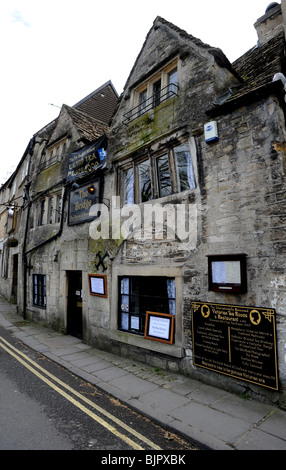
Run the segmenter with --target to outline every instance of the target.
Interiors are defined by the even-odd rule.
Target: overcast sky
[[[238,58],[257,43],[257,35],[253,25],[264,13],[271,1],[263,0],[241,0],[237,2],[230,0],[146,0],[140,3],[130,0],[111,0],[107,1],[89,0],[50,0],[46,2],[39,0],[0,0],[1,78],[1,136],[0,185],[4,182],[16,167],[34,133],[58,116],[62,104],[73,105],[110,79],[120,95],[133,65],[155,18],[160,16],[208,44],[212,46],[221,48],[231,62]]]

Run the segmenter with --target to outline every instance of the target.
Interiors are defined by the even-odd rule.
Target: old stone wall
[[[192,357],[190,301],[195,300],[227,304],[274,308],[276,312],[278,362],[281,392],[285,394],[286,369],[285,360],[285,349],[286,339],[285,328],[286,318],[285,253],[285,141],[284,116],[276,100],[270,97],[268,100],[235,110],[232,114],[218,118],[219,142],[207,145],[201,136],[198,140],[203,166],[202,203],[199,213],[201,234],[199,235],[200,243],[198,250],[186,263],[184,290],[184,321],[187,356]],[[207,254],[231,254],[234,253],[247,253],[247,293],[237,295],[208,292],[208,279]],[[188,368],[196,374],[191,365],[191,359]],[[213,380],[212,375],[208,373],[208,379]],[[225,382],[223,378],[216,379]],[[264,393],[257,389],[257,393]]]

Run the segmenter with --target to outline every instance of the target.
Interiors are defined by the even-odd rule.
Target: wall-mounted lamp
[[[91,184],[88,188],[88,190],[89,194],[94,195],[95,193],[95,187],[92,185]]]
[[[58,257],[60,250],[57,250],[54,256],[54,262],[58,262]]]

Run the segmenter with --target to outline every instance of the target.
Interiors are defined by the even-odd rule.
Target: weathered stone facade
[[[203,43],[162,18],[156,18],[129,76],[109,126],[85,112],[90,107],[84,102],[73,108],[64,105],[58,118],[35,135],[31,163],[25,179],[29,200],[23,202],[21,224],[18,230],[24,243],[17,249],[24,265],[19,266],[18,307],[25,317],[42,322],[64,333],[81,335],[83,341],[109,351],[191,376],[241,394],[247,389],[251,395],[286,406],[286,375],[285,354],[286,332],[285,253],[285,156],[286,152],[285,107],[285,90],[281,79],[273,81],[274,74],[285,72],[284,48],[285,44],[284,25],[281,7],[277,6],[262,17],[256,25],[262,35],[267,23],[267,36],[260,45],[231,65],[222,52]],[[194,301],[269,309],[275,309],[279,387],[273,391],[259,385],[195,366],[194,361],[193,327],[191,306]],[[246,254],[247,290],[242,292],[212,291],[209,286],[208,256]],[[67,179],[68,156],[97,141],[103,135],[109,136],[106,165]],[[98,199],[94,199],[90,214],[98,217],[70,224],[71,199],[78,189],[87,195],[88,187],[97,184],[100,188]],[[170,315],[174,321],[173,341],[155,341],[146,337],[147,311]],[[106,296],[91,290],[90,275],[96,280],[106,279]],[[206,126],[214,121],[219,133],[209,142],[206,137]],[[152,218],[152,208],[161,217],[159,226]],[[9,298],[9,291],[1,285],[1,294]],[[57,147],[62,148],[61,153],[48,156]],[[268,27],[273,19],[275,28]],[[3,227],[0,235],[5,239]]]

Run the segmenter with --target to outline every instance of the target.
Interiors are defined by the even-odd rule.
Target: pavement
[[[105,352],[83,343],[80,339],[53,331],[42,325],[25,321],[17,312],[17,306],[9,303],[0,298],[0,325],[10,332],[13,336],[29,347],[59,364],[79,377],[89,382],[149,418],[169,431],[203,444],[208,450],[286,450],[286,412],[272,405],[253,400],[244,399],[239,396],[181,375],[162,370]]]

